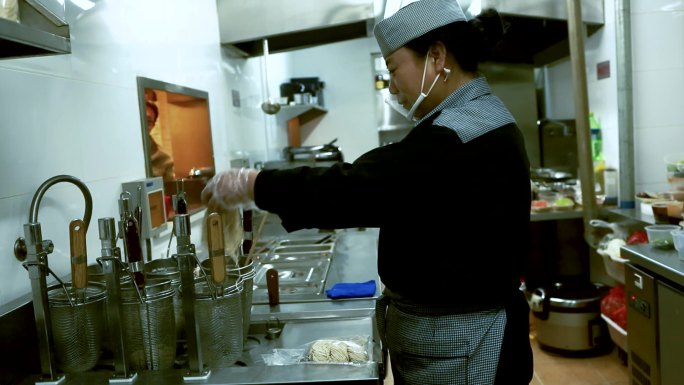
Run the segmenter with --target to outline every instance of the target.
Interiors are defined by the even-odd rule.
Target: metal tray
[[[260,240],[255,245],[255,253],[262,254],[268,253],[271,250],[282,247],[305,246],[324,246],[333,248],[336,240],[335,234],[328,234],[326,235],[312,235],[292,236],[288,238],[281,238],[283,237],[267,240]]]
[[[278,246],[287,246],[310,245],[317,245],[334,244],[335,240],[335,234],[326,234],[328,235],[309,236],[295,237],[287,239],[282,239],[277,242]]]
[[[332,259],[334,244],[318,244],[316,245],[281,246],[280,246],[273,249],[268,253],[257,255],[256,258],[261,264],[275,263],[307,261],[322,259]]]
[[[315,253],[332,253],[334,244],[302,244],[298,245],[279,246],[273,249],[272,252],[274,254],[292,254]]]
[[[291,262],[284,262],[262,263],[257,267],[257,271],[255,275],[254,282],[255,287],[266,287],[266,272],[270,269],[277,269],[279,278],[279,287],[284,288],[290,285],[296,285],[309,284],[313,282],[319,282],[324,283],[330,266],[330,259],[324,257],[323,259]]]

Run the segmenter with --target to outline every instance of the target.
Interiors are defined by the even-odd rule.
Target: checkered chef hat
[[[409,4],[402,7],[397,12],[378,23],[374,28],[374,33],[384,58],[412,40],[421,36],[435,29],[454,22],[467,20],[457,0],[415,0]]]

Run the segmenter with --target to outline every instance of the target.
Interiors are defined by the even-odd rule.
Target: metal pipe
[[[27,259],[24,265],[27,269],[31,283],[33,305],[35,325],[37,334],[42,378],[54,380],[60,378],[57,374],[56,362],[52,348],[54,345],[48,299],[46,277],[48,273],[47,256],[51,249],[42,239],[41,227],[39,223],[29,223],[24,225],[24,233],[26,241]]]
[[[199,326],[195,314],[195,288],[194,269],[196,265],[196,261],[195,248],[190,239],[191,229],[190,218],[188,214],[179,214],[178,212],[174,218],[174,234],[177,240],[177,253],[175,256],[178,262],[179,270],[181,274],[181,283],[182,305],[185,323],[189,369],[183,379],[190,380],[205,379],[209,376],[210,372],[204,365],[200,338]]]
[[[634,170],[635,166],[634,143],[633,98],[631,21],[631,9],[630,0],[616,0],[615,6],[616,10],[616,59],[618,111],[619,168],[618,204],[620,208],[635,208],[635,181]]]
[[[117,229],[114,218],[108,217],[98,219],[99,238],[101,242],[101,256],[98,260],[102,266],[103,273],[106,281],[107,299],[106,306],[107,330],[114,361],[114,371],[111,382],[124,383],[131,383],[137,378],[137,374],[128,369],[129,364],[125,352],[125,346],[123,338],[123,330],[121,308],[120,283],[121,278],[120,273],[122,269],[121,260],[121,250],[116,246],[117,238]]]
[[[41,368],[43,379],[56,380],[60,383],[64,378],[57,375],[53,350],[53,336],[52,332],[46,278],[50,271],[47,257],[54,247],[51,241],[42,239],[41,225],[38,221],[38,212],[43,195],[53,185],[60,182],[68,182],[77,186],[82,191],[85,201],[84,225],[87,231],[92,212],[92,197],[86,185],[77,178],[67,175],[59,175],[48,179],[39,186],[32,199],[29,212],[29,221],[24,226],[24,233],[25,239],[18,239],[16,243],[23,244],[19,251],[23,248],[26,252],[26,261],[24,265],[27,269],[31,281],[32,297],[35,323],[38,339]],[[18,249],[15,245],[15,254]]]
[[[582,21],[581,0],[567,0],[568,16],[568,33],[573,81],[576,122],[579,174],[581,185],[585,240],[589,242],[591,238],[589,221],[597,216],[593,162],[591,151],[591,142],[590,133],[586,69],[583,39],[586,34]]]
[[[29,223],[38,223],[38,211],[43,196],[48,189],[53,185],[60,182],[68,182],[73,184],[79,188],[83,195],[85,200],[85,209],[83,221],[86,229],[88,229],[92,213],[92,197],[86,185],[78,179],[69,175],[57,175],[45,181],[38,189],[34,195],[31,203],[29,217]]]

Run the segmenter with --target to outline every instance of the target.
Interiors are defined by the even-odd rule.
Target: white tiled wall
[[[60,174],[73,175],[86,183],[93,197],[93,212],[87,238],[89,262],[94,262],[100,252],[97,218],[118,216],[117,200],[122,182],[145,177],[136,75],[207,91],[209,95],[215,162],[219,170],[227,168],[231,158],[247,155],[254,160],[268,160],[278,156],[286,142],[285,129],[276,125],[274,117],[263,114],[259,107],[264,98],[261,58],[238,59],[220,46],[215,0],[93,0],[89,2],[66,0],[65,5],[71,33],[72,53],[67,55],[0,60],[0,135],[0,254],[5,260],[0,266],[0,306],[30,292],[28,275],[13,253],[13,246],[28,218],[30,202],[38,186],[49,177]],[[326,105],[329,111],[316,129],[305,137],[304,145],[322,144],[337,136],[347,159],[351,160],[377,143],[377,134],[373,128],[372,91],[370,52],[377,51],[371,39],[359,39],[337,44],[272,55],[269,70],[272,95],[279,95],[279,84],[294,76],[319,76],[326,84]],[[54,242],[55,250],[49,257],[49,265],[59,277],[69,273],[68,226],[69,220],[82,217],[84,208],[80,192],[70,184],[58,184],[51,188],[43,199],[39,214],[43,237]],[[232,90],[240,93],[240,108],[232,106]],[[92,3],[92,8],[83,11],[77,4]]]
[[[684,65],[684,0],[632,0],[631,7],[633,74],[633,113],[635,133],[634,141],[635,155],[635,191],[668,191],[669,187],[667,183],[663,155],[676,152],[684,153]],[[602,126],[604,154],[608,166],[619,166],[619,150],[617,108],[617,91],[615,53],[615,1],[605,0],[604,4],[606,17],[604,27],[585,41],[589,104],[589,109],[600,119]],[[569,59],[550,66],[546,69],[548,90],[547,101],[554,100],[548,111],[560,115],[549,117],[574,118],[574,104],[571,91]],[[598,80],[596,76],[596,64],[606,60],[610,61],[611,78]]]
[[[635,154],[637,191],[663,191],[667,189],[665,166],[662,155],[675,152],[684,153],[684,86],[684,0],[633,0],[632,5],[632,16],[634,91]]]
[[[240,119],[233,114],[220,112],[225,94],[218,31],[214,0],[188,1],[150,0],[143,2],[131,0],[99,0],[88,10],[83,10],[71,1],[64,2],[71,33],[72,53],[67,55],[0,60],[0,152],[3,166],[0,171],[0,254],[5,257],[0,269],[0,305],[30,292],[28,274],[13,254],[14,240],[23,235],[22,227],[28,220],[30,201],[39,185],[52,176],[62,174],[72,175],[85,182],[93,198],[93,212],[87,238],[89,261],[94,262],[99,253],[97,218],[118,216],[117,200],[122,182],[145,177],[136,76],[144,76],[209,91],[212,113],[212,126],[220,148],[225,147],[226,132]],[[38,216],[44,238],[54,241],[55,249],[49,257],[49,266],[60,277],[69,272],[69,246],[67,232],[69,220],[83,216],[84,204],[79,191],[70,184],[56,184],[44,195]],[[216,161],[225,163],[226,155],[219,150]]]

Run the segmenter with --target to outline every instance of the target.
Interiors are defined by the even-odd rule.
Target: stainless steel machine
[[[680,385],[684,378],[684,368],[680,360],[684,355],[684,334],[681,329],[684,324],[684,268],[674,249],[658,249],[646,244],[623,247],[622,254],[631,261],[625,265],[625,283],[627,303],[627,322],[630,383],[636,385]]]
[[[684,324],[684,292],[680,286],[644,268],[628,263],[626,267],[626,274],[628,333],[629,362],[632,384],[639,385],[668,385],[681,384],[684,374],[681,363],[681,358],[684,353],[684,347],[681,329]]]

